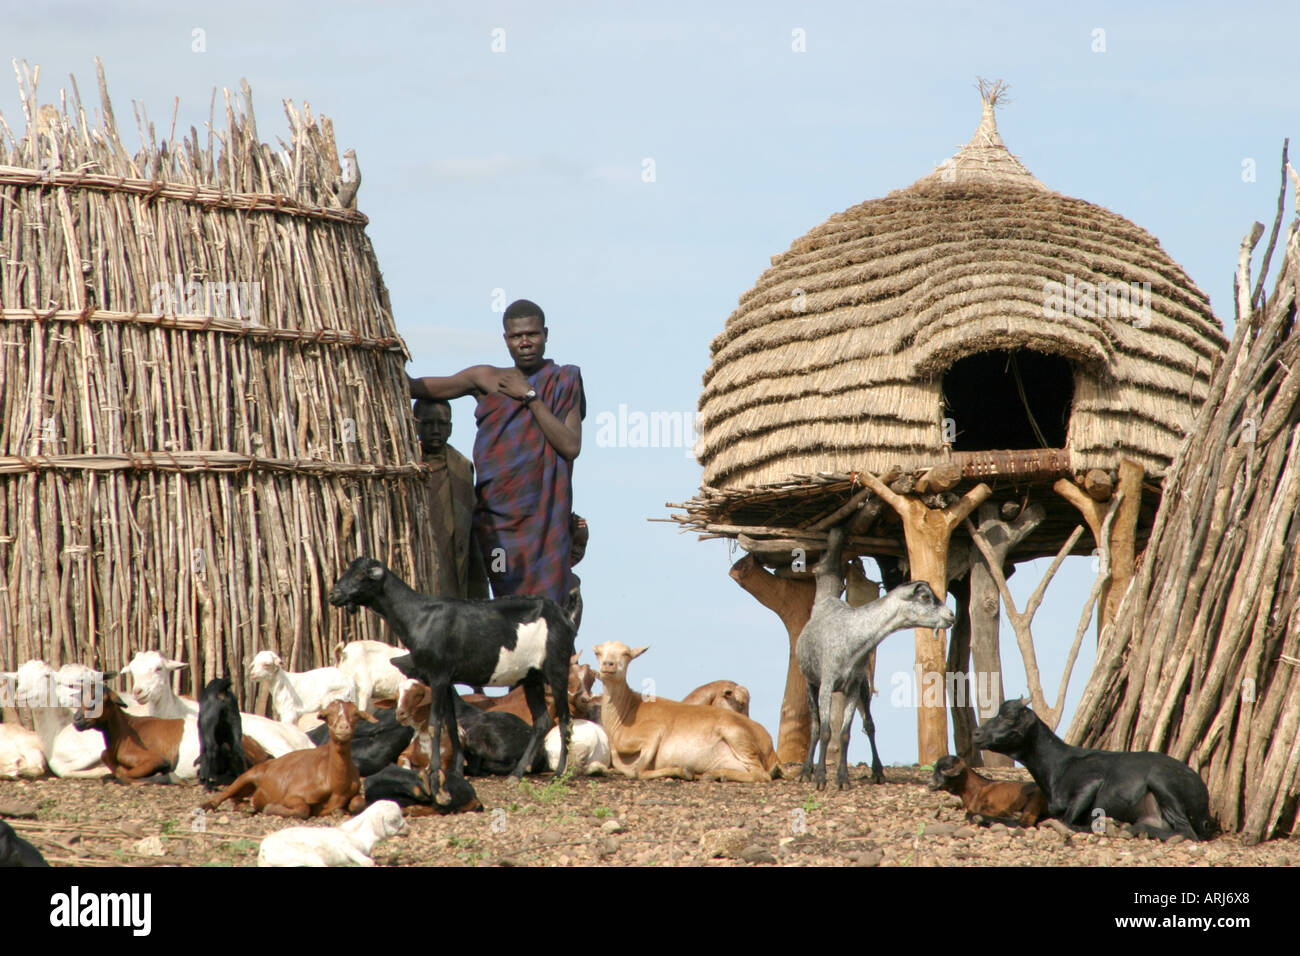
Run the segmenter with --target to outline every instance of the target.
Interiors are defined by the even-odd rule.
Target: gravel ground
[[[851,790],[820,793],[791,778],[760,784],[579,778],[564,785],[547,773],[516,784],[500,777],[473,781],[487,812],[445,817],[412,818],[409,835],[382,842],[374,851],[377,864],[392,866],[752,866],[757,865],[820,866],[1281,866],[1300,861],[1300,842],[1282,839],[1251,847],[1228,835],[1207,843],[1160,843],[1119,833],[1064,835],[1049,827],[1025,830],[968,825],[957,797],[925,789],[930,771],[917,767],[886,767],[887,784],[870,785],[866,766],[857,766]],[[56,865],[145,865],[224,866],[255,865],[259,839],[295,822],[230,810],[198,815],[201,791],[192,786],[122,785],[52,778],[35,781],[0,781],[0,813]],[[998,779],[1029,779],[1019,770],[987,772]]]

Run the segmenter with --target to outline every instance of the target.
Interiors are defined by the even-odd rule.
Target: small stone
[[[564,841],[564,835],[558,831],[552,830],[541,831],[537,836],[537,842],[543,844],[547,845],[559,843]]]
[[[974,828],[967,826],[961,826],[952,832],[952,836],[956,839],[963,839],[975,836],[976,832]]]
[[[747,862],[758,864],[759,863],[767,863],[774,864],[778,861],[771,852],[756,845],[750,845],[740,852],[739,858]]]
[[[790,844],[793,843],[795,838],[793,836],[781,837],[778,842],[778,846],[782,848],[786,847]]]
[[[762,815],[769,815],[775,812],[775,807],[771,805],[767,805],[761,810]]]
[[[876,867],[880,865],[884,858],[884,852],[878,849],[862,851],[853,855],[854,865],[861,867]]]
[[[999,822],[995,822],[989,826],[989,832],[1001,834],[1007,833],[1009,829],[1006,825]]]
[[[1175,834],[1166,841],[1166,845],[1171,846],[1184,842],[1186,838],[1181,834]]]
[[[721,828],[705,831],[700,840],[700,844],[707,858],[720,857],[737,858],[741,852],[749,846],[751,841],[750,833],[742,828]]]
[[[1026,831],[1022,828],[1016,827],[1018,828],[1010,828],[1009,833],[1009,838],[1023,838],[1027,836]]]
[[[37,818],[38,808],[36,804],[23,801],[5,801],[0,804],[0,817],[6,817],[18,819],[33,819]]]
[[[938,823],[936,824],[928,825],[925,829],[923,836],[928,837],[946,837],[951,836],[957,831],[958,827],[956,824],[948,823]]]
[[[597,845],[597,851],[600,858],[611,856],[617,853],[620,847],[619,841],[612,837],[604,837]]]
[[[601,832],[608,834],[617,834],[626,832],[626,826],[620,821],[616,819],[610,819],[603,823],[600,828]]]
[[[520,864],[518,860],[512,857],[499,857],[495,862],[495,866],[506,867],[518,867]]]
[[[133,850],[137,855],[151,857],[164,857],[166,853],[161,836],[154,835],[140,840],[134,844]]]

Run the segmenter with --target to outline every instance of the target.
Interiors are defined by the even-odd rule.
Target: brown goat
[[[358,720],[377,722],[375,718],[361,711],[351,701],[333,701],[317,713],[329,726],[330,738],[328,743],[312,750],[296,751],[252,768],[240,776],[228,787],[202,805],[205,810],[214,810],[228,798],[237,803],[250,798],[253,811],[304,819],[339,812],[355,813],[364,809],[365,801],[361,794],[361,779],[351,754],[352,737]]]
[[[749,715],[750,692],[744,686],[729,680],[717,680],[697,688],[680,701],[685,704],[718,706],[726,708],[745,716]]]
[[[568,692],[571,715],[576,718],[588,718],[591,706],[599,700],[592,692],[597,675],[594,669],[587,665],[578,664],[579,653],[571,657]],[[474,693],[461,695],[464,701],[485,712],[507,712],[517,716],[531,726],[532,716],[525,697],[524,689],[521,685],[513,688],[506,695],[496,696]],[[546,689],[546,707],[553,723],[557,719],[553,695],[548,685]]]
[[[975,772],[959,757],[945,756],[936,762],[929,789],[947,791],[961,798],[968,818],[978,815],[988,822],[997,821],[1024,826],[1034,826],[1039,819],[1047,815],[1047,800],[1041,789],[1034,783],[995,782]]]
[[[88,713],[84,706],[75,712],[72,723],[78,731],[99,730],[107,745],[101,759],[118,781],[133,782],[171,773],[181,777],[195,778],[197,773],[193,765],[199,754],[199,739],[196,720],[158,718],[130,715],[125,712],[121,698],[113,691],[105,691],[98,713]]]

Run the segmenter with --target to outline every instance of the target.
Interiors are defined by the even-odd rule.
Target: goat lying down
[[[259,846],[258,867],[324,867],[354,865],[370,867],[375,865],[370,853],[381,839],[406,833],[408,828],[400,806],[395,802],[384,800],[372,803],[359,815],[335,827],[290,827],[268,835]]]
[[[643,647],[634,650],[615,640],[593,647],[599,662],[599,675],[604,687],[600,715],[609,740],[612,765],[625,775],[645,779],[669,776],[692,778],[698,775],[724,780],[754,782],[770,780],[781,773],[770,735],[761,725],[726,708],[646,699],[627,685],[627,665],[649,648]]]
[[[962,801],[968,819],[979,817],[983,823],[999,822],[1023,827],[1034,826],[1047,812],[1047,799],[1037,784],[1009,781],[997,782],[982,776],[971,768],[959,757],[947,755],[936,762],[929,789],[933,791],[942,790],[958,796]]]
[[[1022,763],[1047,796],[1048,814],[1080,829],[1088,827],[1100,812],[1119,821],[1134,824],[1139,831],[1164,840],[1176,833],[1192,840],[1208,840],[1218,833],[1218,823],[1210,816],[1208,789],[1195,770],[1168,755],[1154,752],[1112,752],[1068,746],[1021,700],[1003,702],[996,716],[977,728],[972,738],[973,746],[1005,754]]]

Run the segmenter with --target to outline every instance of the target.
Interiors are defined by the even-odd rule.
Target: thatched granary
[[[1108,497],[1123,460],[1133,462],[1151,493],[1191,425],[1227,342],[1205,296],[1149,233],[1108,209],[1051,191],[1008,151],[997,130],[993,111],[1002,88],[983,86],[983,115],[973,138],[952,159],[905,189],[853,206],[796,240],[760,277],[714,340],[699,402],[696,454],[703,467],[702,488],[676,520],[707,534],[730,536],[772,565],[796,545],[816,547],[818,534],[864,502],[864,472],[883,477],[903,494],[930,491],[929,507],[941,508],[984,483],[982,495],[1044,507],[1047,516],[1006,556],[1011,562],[1056,552],[1080,518],[1077,505],[1051,490],[1064,477]],[[852,524],[859,553],[906,554],[900,520],[886,508]],[[1149,531],[1157,497],[1130,495],[1138,546]],[[949,478],[931,486],[914,479],[938,465]],[[1075,553],[1089,553],[1095,543],[1081,538]]]
[[[0,119],[0,594],[0,667],[34,657],[92,662],[116,670],[137,650],[156,649],[191,662],[191,687],[240,665],[260,648],[276,649],[292,669],[319,666],[336,640],[382,636],[372,615],[345,619],[326,602],[328,587],[351,559],[364,552],[379,557],[415,584],[434,581],[434,554],[423,536],[430,505],[402,371],[406,358],[362,215],[336,199],[339,169],[331,125],[287,106],[293,141],[277,152],[259,140],[249,92],[205,137],[173,128],[162,142],[142,119],[143,149],[133,156],[122,145],[100,71],[101,118],[92,126],[74,89],[63,110],[38,105],[33,74],[23,89],[26,133],[18,136]]]

